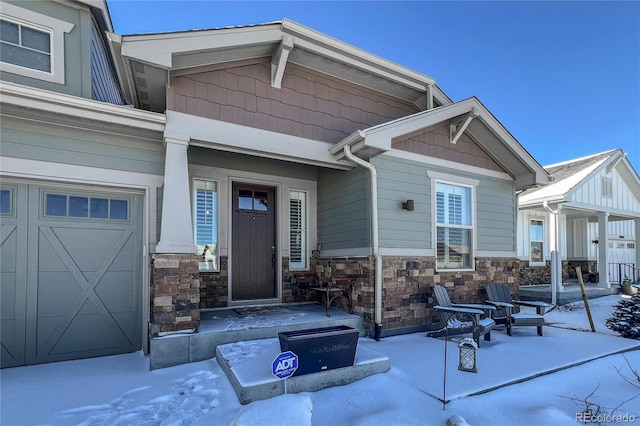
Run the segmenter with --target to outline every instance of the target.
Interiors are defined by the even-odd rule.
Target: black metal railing
[[[635,266],[635,264],[631,263],[609,263],[609,279],[611,283],[615,283],[620,284],[626,279],[630,280],[634,283],[640,281],[640,268]]]

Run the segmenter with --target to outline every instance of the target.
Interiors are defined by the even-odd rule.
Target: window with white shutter
[[[201,257],[200,266],[201,271],[218,271],[218,205],[217,182],[213,181],[199,180],[195,180],[193,199],[194,206],[193,210],[194,214],[194,237],[198,252]]]
[[[436,213],[437,225],[436,230],[437,266],[438,270],[451,269],[468,269],[472,268],[471,262],[472,258],[471,245],[473,227],[472,220],[472,191],[471,187],[442,182],[436,182]]]
[[[290,269],[294,270],[307,269],[307,217],[306,212],[307,196],[306,192],[298,191],[290,191],[290,207],[289,211],[290,221]]]

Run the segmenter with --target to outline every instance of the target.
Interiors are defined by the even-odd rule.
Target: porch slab
[[[366,335],[363,317],[332,307],[330,311],[331,317],[326,316],[324,304],[287,304],[272,306],[221,309],[201,312],[200,328],[195,333],[177,333],[154,337],[150,341],[150,369],[154,370],[192,362],[202,361],[216,356],[216,347],[229,343],[260,339],[277,338],[279,332],[288,332],[302,329],[328,327],[344,325],[357,329],[361,337]]]
[[[550,304],[552,299],[551,284],[544,284],[542,285],[519,286],[519,296],[522,301],[544,301]],[[562,291],[556,291],[556,304],[562,305],[583,300],[581,289],[578,283],[565,283]],[[591,284],[585,284],[585,288],[588,299],[594,299],[600,297],[617,294],[621,291],[617,285],[610,288],[601,288]]]
[[[216,349],[216,359],[232,385],[241,404],[247,404],[255,401],[262,400],[285,394],[285,380],[279,379],[273,376],[271,371],[273,362],[280,352],[280,347],[278,338],[272,338],[219,345]],[[375,374],[387,372],[390,368],[390,359],[367,347],[359,344],[356,349],[354,365],[300,376],[294,376],[286,379],[286,393],[312,392],[335,386],[345,385]]]

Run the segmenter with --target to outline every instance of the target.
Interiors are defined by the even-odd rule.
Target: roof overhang
[[[132,108],[44,90],[3,81],[0,81],[0,111],[3,116],[53,123],[66,126],[152,139],[161,141],[165,127],[166,117],[161,114],[138,110]]]
[[[602,213],[608,213],[609,221],[627,220],[640,217],[640,212],[629,209],[619,209],[589,204],[584,204],[573,201],[573,194],[595,175],[606,169],[607,173],[615,169],[629,189],[632,194],[640,194],[640,177],[622,150],[618,149],[612,152],[610,156],[587,166],[564,178],[547,186],[520,195],[518,205],[520,210],[547,211],[545,205],[554,211],[561,205],[562,213],[571,219],[585,218],[593,222],[597,221],[597,216]],[[566,162],[558,163],[563,165],[581,160],[577,159]],[[553,165],[548,168],[557,167],[559,165]]]
[[[237,153],[332,169],[349,170],[356,166],[351,162],[344,159],[337,159],[329,153],[331,143],[314,140],[236,124],[169,110],[166,114],[167,119],[165,136],[186,141],[189,145],[229,152]]]
[[[287,63],[294,63],[360,85],[374,89],[416,104],[421,110],[429,106],[428,93],[432,96],[438,106],[448,104],[452,101],[436,86],[434,79],[364,51],[289,20],[283,21],[250,26],[245,26],[155,34],[121,36],[109,32],[109,39],[120,76],[126,81],[125,95],[130,102],[138,107],[160,112],[165,110],[165,91],[172,71],[181,71],[241,60],[269,57],[272,62],[272,86],[278,87]]]
[[[463,101],[422,112],[353,133],[332,148],[330,152],[339,159],[344,158],[344,146],[348,145],[353,153],[362,158],[369,158],[391,150],[394,141],[442,123],[448,123],[471,136],[482,149],[514,179],[517,190],[539,185],[546,185],[549,181],[549,176],[544,169],[484,106],[477,98],[473,97]],[[452,144],[456,141],[454,132],[452,136]]]

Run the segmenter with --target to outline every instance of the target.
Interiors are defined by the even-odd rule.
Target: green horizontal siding
[[[320,172],[318,176],[318,240],[324,250],[331,250],[366,247],[370,246],[370,207],[368,171],[361,168],[357,168],[351,171],[337,171],[325,170]]]
[[[379,242],[381,247],[416,249],[434,249],[432,230],[432,207],[431,180],[427,173],[431,171],[479,180],[476,190],[476,225],[477,249],[485,251],[515,251],[516,243],[516,214],[513,181],[471,173],[464,170],[428,165],[415,161],[382,155],[372,160],[378,172],[378,188]],[[413,198],[416,210],[410,212],[402,209],[402,202]]]
[[[160,140],[142,139],[54,125],[3,117],[0,139],[2,144],[2,155],[10,157],[103,168],[134,172],[157,174],[162,174],[164,169],[164,148]]]
[[[432,231],[431,226],[431,185],[424,165],[417,162],[385,156],[375,157],[372,162],[375,166],[378,174],[378,201],[379,243],[380,247],[394,248],[427,249],[431,248]],[[402,209],[402,203],[413,198],[415,206],[414,212]]]

